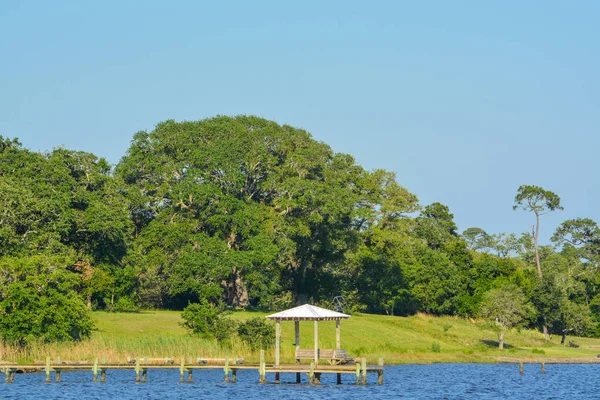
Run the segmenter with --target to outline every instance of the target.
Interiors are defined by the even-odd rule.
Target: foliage
[[[504,335],[507,330],[518,326],[524,321],[526,314],[526,299],[521,290],[515,286],[507,286],[488,291],[485,295],[480,310],[480,316],[494,322],[498,329],[499,348],[503,350],[504,342]]]
[[[48,342],[61,341],[78,341],[89,337],[94,326],[89,311],[75,290],[78,282],[77,276],[64,268],[69,261],[61,257],[41,255],[24,258],[14,258],[6,257],[0,260],[0,334],[4,342],[21,346],[36,341]]]
[[[188,305],[182,312],[183,326],[192,332],[206,338],[213,338],[220,342],[224,341],[230,338],[235,331],[237,323],[223,315],[223,310],[204,299],[201,302]]]
[[[305,131],[253,116],[219,117],[197,121],[160,123],[152,131],[136,133],[126,154],[115,168],[94,154],[61,148],[44,153],[27,150],[15,139],[0,139],[0,265],[48,263],[56,267],[45,277],[36,272],[5,284],[6,293],[34,309],[51,297],[66,314],[55,317],[65,327],[48,332],[20,321],[7,297],[0,300],[11,317],[6,319],[7,336],[24,343],[35,334],[46,340],[69,340],[65,334],[71,313],[77,314],[82,303],[89,309],[130,312],[145,308],[183,310],[188,328],[208,338],[227,339],[238,327],[221,313],[222,309],[278,309],[308,302],[323,304],[342,293],[354,311],[408,316],[420,312],[471,317],[487,307],[500,290],[514,290],[523,301],[522,324],[547,330],[564,338],[568,334],[600,335],[600,231],[595,221],[580,217],[562,222],[551,239],[558,248],[539,242],[539,217],[549,212],[562,209],[559,195],[538,186],[522,185],[516,193],[514,208],[535,213],[536,228],[519,236],[513,233],[489,233],[475,226],[460,233],[449,206],[436,202],[422,207],[417,197],[399,184],[395,173],[383,170],[366,171],[350,155],[337,153]],[[76,339],[88,336],[84,315],[81,329],[75,327],[69,337]],[[0,277],[17,276],[13,267],[0,267]]]
[[[250,346],[250,348],[254,350],[259,349],[270,349],[275,343],[275,330],[272,324],[267,323],[264,318],[255,317],[257,318],[252,318],[240,324],[237,331],[240,338]]]

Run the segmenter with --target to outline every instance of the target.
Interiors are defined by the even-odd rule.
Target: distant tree
[[[519,242],[517,236],[513,233],[500,233],[498,234],[492,235],[492,244],[494,249],[498,255],[503,258],[511,257],[516,253],[518,253],[519,247]]]
[[[540,219],[541,216],[556,210],[564,210],[560,203],[560,197],[554,193],[537,186],[523,185],[519,187],[515,200],[514,210],[520,209],[534,213],[536,218],[535,227],[533,232],[534,240],[535,257],[536,265],[539,277],[542,278],[542,274],[538,246]]]
[[[433,249],[441,249],[447,242],[455,240],[458,235],[456,231],[457,227],[453,219],[454,217],[447,206],[436,202],[425,207],[416,219],[417,223],[415,231],[418,236],[426,240],[429,246]]]
[[[483,229],[475,227],[465,229],[467,230],[463,231],[462,236],[465,240],[470,250],[478,251],[479,250],[490,251],[488,250],[494,247],[494,238],[488,234]]]
[[[561,336],[561,344],[564,344],[567,334],[582,334],[592,327],[593,323],[589,315],[589,307],[585,304],[577,303],[572,299],[574,290],[581,284],[571,277],[565,276],[565,274],[559,274],[551,279],[545,278],[537,285],[532,296],[532,300],[543,317],[543,321],[548,327],[549,333],[556,334]]]
[[[497,329],[498,337],[499,349],[504,349],[504,337],[506,331],[520,325],[524,320],[527,313],[526,299],[521,289],[516,286],[512,285],[496,289],[493,289],[485,293],[479,312],[480,316],[493,322]]]
[[[596,222],[588,218],[577,218],[565,221],[558,227],[551,239],[555,244],[571,246],[576,249],[579,256],[587,261],[597,269],[600,265],[600,228]]]

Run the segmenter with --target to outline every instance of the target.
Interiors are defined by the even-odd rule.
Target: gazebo
[[[336,351],[339,351],[341,343],[340,338],[340,323],[341,319],[349,319],[349,315],[330,310],[307,304],[266,316],[267,319],[274,320],[276,324],[275,361],[275,366],[278,367],[280,363],[281,321],[295,321],[295,346],[297,359],[304,358],[314,359],[314,365],[317,366],[320,356],[324,358],[323,351],[320,351],[318,343],[318,321],[336,321]],[[314,349],[303,351],[300,348],[300,336],[299,321],[314,321]],[[335,351],[331,350],[331,359],[335,358]]]

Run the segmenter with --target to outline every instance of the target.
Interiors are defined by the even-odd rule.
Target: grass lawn
[[[505,339],[506,350],[497,350],[496,334],[482,322],[454,317],[434,317],[421,314],[409,317],[398,317],[364,314],[357,314],[341,322],[341,335],[342,347],[353,357],[364,357],[375,362],[380,357],[384,357],[386,363],[479,362],[491,363],[521,359],[525,361],[568,362],[595,362],[600,351],[600,339],[568,337],[566,341],[572,340],[579,344],[579,349],[560,345],[560,337],[552,337],[551,343],[545,343],[543,335],[537,331],[527,330],[507,332]],[[148,311],[139,313],[116,313],[94,312],[96,328],[90,340],[81,343],[71,344],[32,345],[29,349],[19,350],[4,346],[0,348],[0,360],[20,361],[44,360],[47,355],[54,357],[60,355],[63,360],[92,360],[96,357],[110,361],[123,361],[128,357],[212,357],[217,358],[238,356],[250,362],[258,361],[258,353],[250,350],[247,345],[235,337],[228,343],[220,345],[214,341],[192,336],[181,326],[181,313],[172,311]],[[294,362],[294,323],[282,321],[282,362]],[[335,348],[335,321],[319,322],[319,348]],[[302,348],[313,348],[313,322],[302,322],[300,326]],[[264,317],[267,313],[253,312],[235,312],[230,317],[242,321],[254,317]],[[273,349],[267,349],[267,360],[274,359]]]
[[[600,339],[568,337],[566,341],[572,340],[579,344],[579,349],[560,345],[560,337],[552,337],[551,343],[545,343],[543,335],[534,330],[511,331],[505,335],[506,350],[497,350],[496,333],[481,322],[455,317],[434,317],[421,314],[409,317],[398,317],[364,314],[358,314],[341,322],[342,335],[342,346],[353,356],[362,356],[374,360],[382,356],[389,363],[468,362],[495,362],[510,358],[518,358],[527,360],[578,359],[582,361],[592,361],[600,351]],[[163,311],[123,314],[99,312],[94,313],[97,328],[91,341],[102,343],[122,355],[129,352],[132,357],[140,351],[147,355],[159,357],[177,356],[181,353],[202,356],[213,356],[236,355],[251,360],[257,359],[257,354],[253,353],[242,343],[234,339],[230,346],[220,346],[213,342],[190,336],[180,325],[180,312]],[[282,360],[292,362],[294,351],[294,323],[282,322]],[[319,347],[324,348],[335,348],[335,322],[319,322]],[[313,322],[302,322],[300,326],[302,348],[313,348]],[[231,317],[238,320],[244,320],[254,317],[264,317],[267,313],[253,312],[234,312]],[[269,349],[266,356],[273,356]]]

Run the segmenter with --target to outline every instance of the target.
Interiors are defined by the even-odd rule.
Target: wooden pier
[[[197,358],[195,362],[191,359],[182,357],[178,360],[171,358],[149,360],[144,358],[122,362],[108,362],[104,360],[100,363],[97,358],[94,363],[84,362],[61,362],[60,357],[53,360],[48,356],[45,363],[35,363],[26,365],[6,363],[0,365],[0,369],[5,375],[5,383],[9,384],[14,382],[16,373],[31,372],[45,372],[45,383],[52,383],[52,372],[56,383],[61,382],[61,374],[66,371],[83,370],[92,371],[91,378],[96,383],[100,374],[100,383],[107,383],[106,372],[110,370],[133,370],[132,381],[135,376],[135,383],[144,383],[148,381],[148,370],[166,369],[179,370],[179,383],[193,382],[193,372],[211,369],[219,369],[223,371],[224,382],[231,383],[237,383],[237,370],[256,370],[258,374],[258,382],[262,384],[267,383],[267,373],[274,374],[274,383],[280,383],[281,374],[295,374],[296,383],[301,383],[302,374],[306,374],[309,384],[320,385],[322,374],[337,374],[337,385],[342,383],[342,374],[355,375],[355,385],[367,385],[367,373],[377,374],[377,381],[379,385],[383,384],[383,376],[384,370],[383,359],[380,359],[378,364],[368,364],[366,359],[357,359],[356,364],[340,365],[291,364],[285,365],[267,364],[264,360],[264,351],[261,351],[261,362],[257,364],[244,364],[236,359],[209,360]]]

